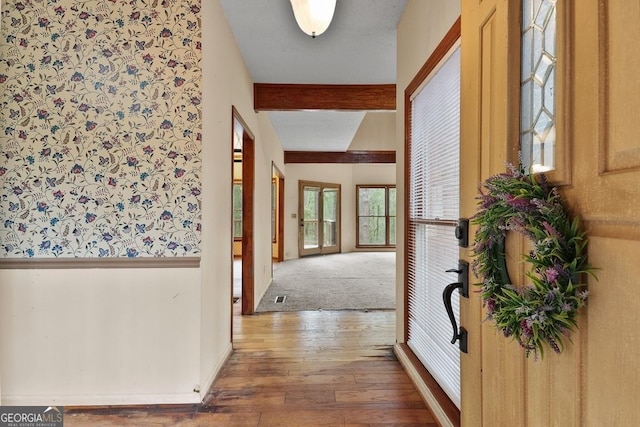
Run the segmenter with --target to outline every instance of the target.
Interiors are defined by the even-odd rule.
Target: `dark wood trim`
[[[243,128],[244,132],[248,135],[250,139],[255,140],[255,136],[254,135],[249,128],[247,124],[242,117],[239,112],[235,107],[236,106],[232,106],[232,112],[233,118],[237,120],[240,123]],[[234,129],[232,124],[232,139],[233,137],[233,133]],[[232,143],[233,144],[233,138],[231,141]],[[232,146],[233,149],[233,145]]]
[[[143,268],[200,268],[200,257],[152,257],[126,258],[122,258],[38,258],[0,259],[0,270],[7,269],[90,269]]]
[[[361,188],[378,189],[385,189],[385,242],[389,244],[390,238],[389,191],[392,188],[397,190],[396,184],[356,184],[355,201],[356,211],[355,215],[356,233],[356,249],[395,249],[397,245],[384,244],[386,245],[361,244],[360,241],[359,225],[360,209],[360,203],[359,192]]]
[[[458,41],[461,35],[461,17],[458,18],[427,60],[411,81],[405,90],[404,95],[404,180],[404,200],[405,205],[404,214],[404,229],[405,245],[404,268],[404,320],[404,342],[408,341],[408,334],[409,314],[407,309],[408,305],[408,251],[411,243],[409,240],[409,211],[408,207],[410,192],[409,186],[410,178],[410,171],[409,167],[410,163],[411,135],[410,131],[411,127],[411,97],[442,59]]]
[[[410,98],[408,91],[405,91],[404,101],[405,115],[403,120],[404,124],[404,157],[403,161],[404,191],[404,221],[403,225],[404,241],[403,272],[403,308],[403,330],[402,343],[408,342],[409,318],[408,308],[409,306],[409,282],[408,278],[409,262],[409,249],[413,241],[409,239],[410,234],[409,231],[409,210],[410,190],[409,186],[410,182],[410,170],[409,168],[411,155],[410,154],[411,120],[410,120],[412,112]]]
[[[399,343],[398,345],[411,364],[418,374],[421,380],[431,393],[444,413],[454,426],[461,426],[461,415],[460,411],[444,391],[433,377],[426,369],[418,358],[407,344]],[[433,408],[429,408],[434,412],[436,411]]]
[[[443,58],[459,40],[461,35],[461,16],[456,21],[415,76],[405,90],[405,100],[408,93],[409,97],[421,86],[424,81],[440,62]]]
[[[363,110],[396,111],[396,84],[342,85],[292,84],[254,83],[254,110],[259,111],[286,111],[309,110],[343,110],[356,111]]]
[[[232,150],[231,161],[231,181],[234,182],[233,171],[233,134],[236,119],[243,128],[242,143],[242,198],[243,202],[242,223],[242,252],[241,256],[242,262],[242,315],[249,315],[254,313],[254,234],[254,207],[255,177],[255,137],[235,107],[232,107],[232,122],[230,140]],[[232,322],[231,338],[233,341],[233,298],[230,300]],[[231,269],[233,270],[233,237],[231,247]],[[233,211],[230,218],[232,231],[233,229]],[[233,290],[233,279],[230,285]]]
[[[242,170],[243,192],[242,228],[243,232],[242,249],[242,314],[247,315],[254,314],[254,217],[255,167],[255,146],[254,139],[246,131],[243,135],[243,155]]]
[[[303,151],[284,151],[284,163],[353,163],[357,164],[376,163],[396,164],[396,152],[389,150],[380,150],[376,151],[362,150],[357,151],[335,152]]]
[[[277,215],[278,215],[277,238],[278,242],[277,249],[277,261],[280,262],[284,261],[284,233],[285,211],[285,179],[284,177],[276,166],[276,170],[278,171],[278,199],[277,197],[278,208]]]

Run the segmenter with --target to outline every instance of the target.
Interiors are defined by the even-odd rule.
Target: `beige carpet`
[[[282,262],[274,265],[274,278],[258,306],[257,312],[286,311],[345,310],[395,310],[395,252],[350,252],[352,253],[312,256]],[[276,302],[277,297],[284,302]]]

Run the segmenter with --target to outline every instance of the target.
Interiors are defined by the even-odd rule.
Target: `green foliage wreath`
[[[483,304],[487,310],[487,316],[504,335],[517,340],[524,349],[527,357],[531,354],[543,356],[545,344],[559,354],[564,347],[563,340],[570,339],[570,333],[577,328],[577,310],[584,305],[589,292],[583,289],[587,284],[578,282],[587,273],[595,277],[593,270],[586,262],[587,237],[580,229],[578,219],[570,220],[556,188],[550,187],[544,173],[537,178],[509,165],[509,172],[490,177],[482,184],[486,192],[480,191],[478,211],[472,221],[479,226],[475,235],[473,270],[476,276],[482,278],[481,289]],[[510,281],[505,262],[505,238],[507,231],[515,231],[524,235],[533,243],[534,249],[522,258],[532,266],[526,274],[531,283],[521,287],[514,286]]]

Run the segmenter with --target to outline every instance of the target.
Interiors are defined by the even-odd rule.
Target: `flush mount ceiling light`
[[[325,32],[332,20],[336,4],[336,0],[290,0],[296,21],[303,32],[315,38],[317,36]]]

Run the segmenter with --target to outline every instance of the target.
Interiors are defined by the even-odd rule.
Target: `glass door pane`
[[[233,185],[233,235],[234,239],[242,239],[242,182],[234,182]]]
[[[338,236],[339,226],[338,222],[339,214],[339,191],[335,188],[323,188],[322,194],[323,216],[322,220],[323,224],[323,248],[322,253],[336,252],[338,248]]]
[[[396,188],[389,188],[389,198],[388,202],[389,216],[389,226],[388,230],[389,236],[389,244],[395,246],[396,244]]]
[[[301,240],[301,255],[307,255],[316,253],[320,253],[321,245],[319,224],[320,216],[320,203],[321,205],[320,195],[321,188],[318,186],[303,185],[301,194],[302,200],[302,206],[300,214]]]
[[[301,182],[299,184],[299,256],[340,252],[340,185],[315,182]]]
[[[359,188],[358,191],[358,244],[364,246],[385,246],[387,242],[386,217],[387,217],[386,206],[386,195],[387,191],[386,187],[379,187],[377,188]]]

